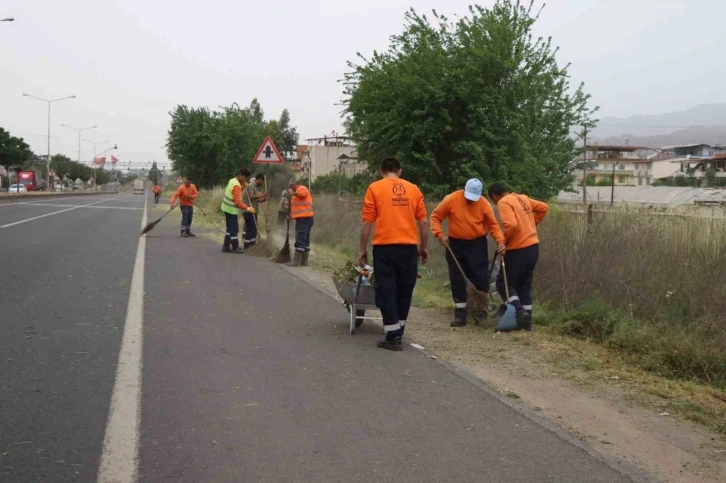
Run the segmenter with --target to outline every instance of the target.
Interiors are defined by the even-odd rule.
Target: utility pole
[[[614,198],[615,178],[615,172],[616,166],[618,163],[617,162],[613,164],[612,180],[611,195],[611,201],[610,206],[613,207],[614,202]]]
[[[586,205],[587,203],[587,152],[588,154],[587,141],[588,127],[584,125],[583,130],[583,141],[584,145],[583,166],[583,204]]]

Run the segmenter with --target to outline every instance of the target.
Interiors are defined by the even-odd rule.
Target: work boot
[[[309,252],[307,251],[301,253],[301,261],[300,265],[304,267],[310,266],[309,265]]]
[[[402,341],[401,337],[396,337],[392,339],[385,338],[377,343],[377,347],[380,348],[389,350],[394,351],[402,351]]]
[[[462,327],[466,325],[467,321],[467,312],[465,308],[455,309],[454,316],[454,320],[450,323],[450,327]]]
[[[185,238],[189,236],[186,232],[182,232],[181,234],[182,235],[180,236]]]
[[[520,310],[522,311],[517,312],[516,316],[517,330],[522,330],[530,332],[532,329],[532,318],[530,314],[524,310]]]
[[[187,236],[190,237],[196,237],[196,234],[193,233],[189,231],[188,233],[187,231]]]
[[[233,250],[233,253],[238,254],[243,254],[244,252],[244,251],[241,247],[237,247],[237,248]]]
[[[231,253],[234,251],[230,248],[222,248],[222,252],[225,253]]]
[[[301,265],[302,259],[302,252],[296,251],[294,253],[293,260],[285,265],[289,267],[298,267]]]

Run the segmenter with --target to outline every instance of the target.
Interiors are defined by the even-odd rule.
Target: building
[[[621,146],[609,145],[594,145],[589,145],[586,153],[577,160],[578,167],[575,171],[576,178],[581,182],[584,175],[583,165],[587,167],[587,178],[590,183],[612,182],[613,178],[615,186],[634,186],[638,184],[637,173],[640,173],[641,181],[650,179],[646,176],[647,169],[639,169],[638,165],[641,160],[635,152],[649,149],[642,147],[625,145]]]
[[[358,159],[356,146],[348,136],[338,136],[334,131],[329,137],[307,139],[306,150],[299,147],[298,151],[301,155],[301,171],[305,174],[309,173],[310,179],[314,181],[316,177],[336,173],[342,173],[348,176],[353,176],[367,169],[367,163]]]
[[[675,172],[673,176],[681,176],[683,177],[690,176],[694,177],[696,181],[695,186],[709,186],[708,178],[711,171],[714,177],[713,184],[720,186],[726,185],[726,154],[716,154],[709,157],[698,158],[694,157],[676,158],[668,161],[675,166]]]
[[[726,153],[726,146],[722,145],[696,144],[689,144],[685,145],[667,146],[662,148],[662,151],[670,155],[669,158],[710,158],[716,155]]]

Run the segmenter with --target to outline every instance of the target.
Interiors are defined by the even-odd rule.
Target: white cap
[[[469,179],[466,184],[464,191],[464,195],[467,200],[473,201],[477,201],[481,198],[482,190],[482,182],[477,179]]]

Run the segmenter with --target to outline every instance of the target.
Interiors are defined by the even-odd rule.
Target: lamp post
[[[70,99],[74,99],[77,97],[75,95],[49,100],[41,98],[25,93],[23,93],[23,96],[35,99],[41,101],[46,102],[48,106],[47,140],[47,160],[48,166],[47,181],[49,189],[50,187],[50,169],[49,165],[50,161],[50,123],[51,103],[58,102],[64,100]]]
[[[93,162],[95,166],[95,158],[104,154],[112,150],[116,150],[118,145],[114,145],[114,146],[107,149],[98,154],[94,154],[94,158]],[[93,171],[94,175],[94,192],[97,191],[96,178],[96,170],[94,167]]]
[[[92,145],[93,145],[93,154],[94,152],[91,162],[91,166],[93,171],[94,179],[94,191],[95,189],[95,179],[96,181],[95,172],[96,168],[95,167],[95,161],[97,149],[97,145],[109,143],[111,141],[107,140],[100,142],[94,142],[89,140],[83,139],[83,141],[84,141]]]
[[[72,126],[63,124],[60,126],[65,127],[74,130],[78,132],[78,155],[77,162],[80,163],[81,151],[81,133],[86,130],[93,129],[99,127],[96,125],[92,126],[83,128],[76,128]]]

